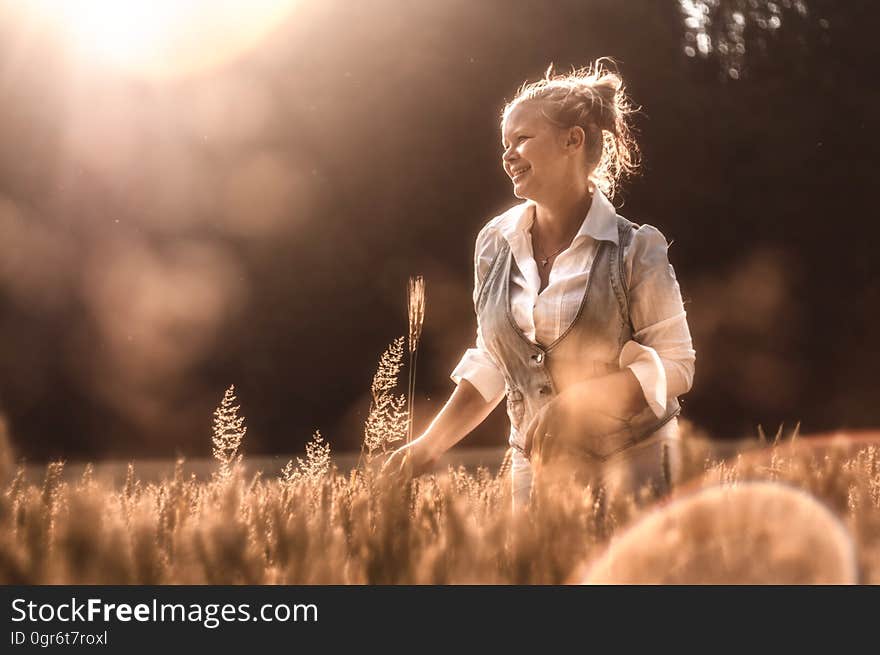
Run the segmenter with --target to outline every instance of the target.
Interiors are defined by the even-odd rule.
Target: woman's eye
[[[525,135],[520,135],[516,137],[515,136],[514,141],[517,145],[521,143],[525,140],[532,137]],[[510,147],[508,144],[502,143],[502,150],[505,151]]]

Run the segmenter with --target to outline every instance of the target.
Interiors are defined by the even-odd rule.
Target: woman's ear
[[[577,150],[585,144],[585,131],[579,126],[574,126],[568,130],[568,133],[566,141],[566,147]]]

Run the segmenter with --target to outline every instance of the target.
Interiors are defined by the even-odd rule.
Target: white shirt
[[[597,249],[597,239],[617,239],[617,221],[615,208],[597,188],[591,206],[570,247],[558,255],[551,270],[548,285],[540,294],[540,277],[532,249],[531,228],[535,219],[534,202],[525,202],[492,219],[481,231],[476,239],[474,301],[494,257],[499,234],[508,243],[517,266],[511,268],[510,293],[512,316],[526,337],[536,344],[551,344],[572,323],[580,305]],[[631,322],[634,330],[633,339],[625,344],[619,358],[620,369],[631,368],[640,384],[648,404],[659,419],[665,414],[667,399],[687,393],[693,382],[695,356],[679,286],[667,257],[668,245],[664,236],[654,226],[642,225],[634,234],[629,246],[624,251],[625,272],[628,283]],[[475,347],[467,350],[450,376],[458,384],[464,378],[475,386],[487,402],[498,401],[506,389],[503,373],[486,349],[478,322]],[[657,272],[656,260],[661,255],[668,264],[668,275],[643,275],[649,261],[656,263],[650,270]]]

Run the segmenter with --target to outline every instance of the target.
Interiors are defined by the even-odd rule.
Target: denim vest
[[[556,396],[578,382],[618,371],[620,351],[633,335],[629,314],[623,251],[632,238],[636,225],[617,214],[619,245],[607,240],[599,241],[580,307],[571,325],[551,344],[542,346],[529,341],[516,324],[510,309],[509,294],[511,267],[516,265],[507,241],[499,238],[499,247],[478,292],[475,307],[485,345],[504,375],[507,395],[507,411],[511,426],[509,445],[522,451],[525,444],[524,431],[538,411]],[[681,412],[678,398],[668,398],[665,416],[658,419],[649,406],[625,420],[625,429],[584,444],[587,453],[598,459],[604,459],[646,438]]]

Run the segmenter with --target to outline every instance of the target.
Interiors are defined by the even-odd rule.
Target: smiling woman
[[[451,376],[459,386],[421,437],[394,453],[385,467],[397,471],[408,460],[417,472],[478,425],[506,395],[509,420],[514,507],[529,504],[533,477],[540,482],[572,480],[606,489],[610,496],[621,496],[649,485],[661,494],[670,488],[680,469],[677,417],[681,409],[678,398],[692,387],[695,356],[679,286],[667,256],[668,244],[662,233],[651,225],[638,225],[619,215],[610,201],[623,178],[637,169],[638,151],[627,122],[632,111],[620,77],[600,60],[588,68],[557,76],[548,70],[543,80],[523,85],[502,113],[502,167],[513,183],[513,195],[524,201],[488,222],[478,235],[475,250],[474,302],[478,326],[475,347],[467,350]]]
[[[115,0],[32,0],[31,11],[36,19],[48,22],[61,40],[77,57],[149,77],[179,77],[213,68],[241,54],[261,41],[289,14],[297,0],[191,0],[187,2],[176,0],[152,0],[148,2],[131,2]]]

